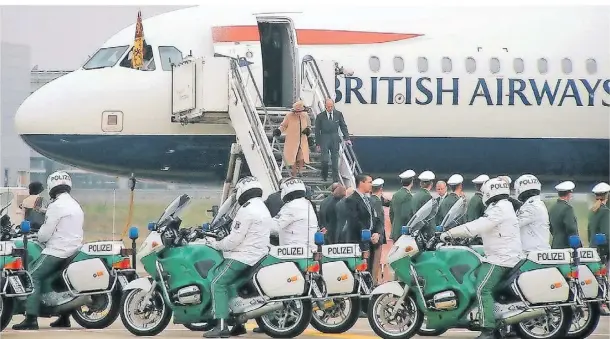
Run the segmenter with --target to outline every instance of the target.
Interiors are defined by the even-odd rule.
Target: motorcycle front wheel
[[[149,300],[145,300],[147,291],[140,289],[132,289],[123,294],[120,304],[120,315],[123,324],[128,331],[137,336],[155,336],[164,330],[170,322],[172,315],[171,309],[166,305],[160,292],[155,290]],[[144,305],[141,311],[139,308],[142,302]]]
[[[424,314],[418,309],[415,301],[411,295],[406,296],[401,306],[397,306],[400,297],[393,294],[374,295],[370,300],[367,315],[370,326],[379,337],[386,339],[407,339],[416,335],[423,322]],[[400,307],[399,308],[392,317],[396,307]]]
[[[587,303],[582,308],[574,307],[573,310],[573,315],[574,313],[572,324],[566,338],[573,339],[580,339],[589,337],[594,332],[598,325],[601,315],[601,303]]]

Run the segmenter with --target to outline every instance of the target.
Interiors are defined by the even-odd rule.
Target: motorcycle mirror
[[[606,234],[600,233],[599,233],[595,235],[593,241],[594,246],[601,246],[607,244],[607,238]]]
[[[139,235],[139,231],[137,227],[136,226],[132,226],[129,230],[129,237],[131,240],[135,240],[138,239]]]
[[[581,241],[578,235],[570,235],[568,243],[569,243],[569,247],[575,249],[581,247]]]
[[[401,231],[401,235],[409,235],[410,231],[409,233],[409,227],[407,226],[402,226]]]
[[[321,232],[319,231],[315,233],[314,238],[314,242],[317,246],[321,246],[324,245],[324,234]]]
[[[22,220],[21,226],[20,228],[22,233],[29,233],[31,229],[31,226],[30,221],[26,220],[24,220],[23,222]]]
[[[156,223],[154,222],[149,222],[147,227],[149,231],[153,231],[155,227]]]
[[[365,229],[361,231],[361,238],[362,242],[369,242],[371,239],[371,231],[367,229]]]
[[[436,226],[436,232],[443,232],[443,227],[441,225],[437,225],[439,226]]]
[[[202,224],[202,230],[205,232],[209,231],[210,228],[210,224],[209,223],[206,223]]]

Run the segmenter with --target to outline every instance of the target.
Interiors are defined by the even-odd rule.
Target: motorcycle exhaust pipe
[[[91,297],[92,296],[80,296],[63,304],[59,305],[54,308],[55,312],[53,313],[57,313],[59,314],[74,310],[75,309],[84,305],[91,304],[93,301]]]
[[[280,310],[284,307],[283,303],[279,302],[266,305],[254,310],[245,313],[241,315],[237,318],[237,323],[244,323],[251,319],[256,318],[268,313]]]
[[[534,309],[530,310],[526,310],[522,312],[504,319],[502,320],[508,325],[513,325],[521,322],[527,320],[533,319],[539,317],[544,316],[546,313],[544,309]]]

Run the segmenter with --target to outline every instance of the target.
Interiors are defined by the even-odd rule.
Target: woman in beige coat
[[[298,101],[293,106],[292,111],[287,114],[278,129],[274,130],[274,134],[277,138],[283,132],[285,136],[284,150],[283,152],[285,165],[291,166],[291,176],[296,177],[304,166],[310,162],[309,155],[309,150],[308,137],[311,132],[310,123],[310,119],[302,101]]]

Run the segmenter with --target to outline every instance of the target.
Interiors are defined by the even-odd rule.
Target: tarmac
[[[39,339],[44,336],[45,339],[82,339],[86,338],[97,339],[106,339],[135,338],[135,336],[128,332],[122,325],[120,318],[112,325],[109,328],[101,330],[86,330],[77,326],[74,321],[72,322],[73,328],[67,329],[51,329],[48,324],[54,319],[43,319],[39,319],[40,330],[36,331],[13,331],[10,327],[12,324],[4,331],[0,333],[0,338]],[[367,319],[359,319],[356,325],[349,331],[342,334],[327,334],[321,333],[314,329],[310,326],[299,338],[334,338],[367,339],[379,338],[370,328]],[[193,332],[180,325],[172,324],[156,337],[169,338],[202,338],[202,332]],[[610,317],[602,317],[596,330],[589,338],[606,338],[610,337]],[[474,338],[479,335],[479,332],[473,332],[465,330],[450,330],[440,337],[450,339]],[[247,323],[248,333],[238,338],[268,338],[265,334],[255,334],[251,332],[255,326],[254,322]],[[14,318],[13,324],[17,321],[21,321],[23,317],[19,316]],[[415,336],[414,338],[425,338],[423,337]]]

